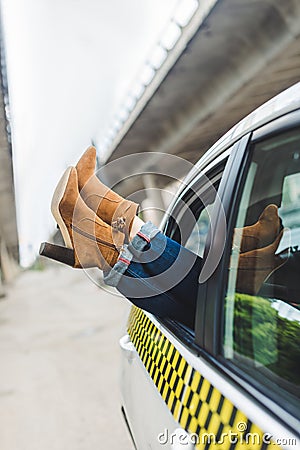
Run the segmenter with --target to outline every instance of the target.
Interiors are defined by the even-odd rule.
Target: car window
[[[190,250],[197,254],[198,256],[203,257],[204,255],[205,244],[209,229],[210,219],[214,204],[213,202],[207,205],[206,208],[202,209],[200,213],[199,217],[194,226],[185,244],[185,247]],[[217,187],[215,185],[215,190]]]
[[[225,165],[225,161],[213,170],[208,176],[205,176],[191,186],[190,188],[178,202],[171,215],[166,231],[167,235],[199,256],[203,258],[205,244],[209,229],[210,217],[213,209],[216,196]]]
[[[200,178],[190,186],[179,199],[170,213],[169,219],[164,230],[165,234],[199,256],[203,257],[204,249],[209,227],[209,217],[215,201],[216,195],[222,176],[226,162],[228,158],[225,159],[214,168],[206,175]],[[194,336],[194,330],[188,328],[171,320],[166,319],[161,320],[180,340],[185,341],[188,345],[192,342],[186,333]]]
[[[240,200],[233,237],[224,312],[223,356],[241,369],[259,383],[289,399],[294,404],[298,404],[300,393],[300,372],[299,368],[300,354],[299,338],[300,334],[300,285],[299,281],[300,267],[300,129],[294,129],[256,144],[251,151],[251,161]]]

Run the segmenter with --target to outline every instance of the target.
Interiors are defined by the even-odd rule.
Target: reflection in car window
[[[165,230],[165,234],[199,256],[203,256],[205,244],[209,229],[209,218],[215,202],[216,195],[228,157],[222,159],[213,169],[193,182],[184,193],[183,195],[178,197],[177,201],[170,214]],[[183,334],[177,335],[177,329],[173,327],[173,322],[171,325],[172,332],[181,340]],[[194,330],[189,329],[185,326],[178,323],[180,328],[188,332],[194,334]],[[167,325],[170,327],[170,321],[169,320]],[[189,346],[191,342],[189,337]],[[162,321],[166,324],[166,320]]]
[[[201,211],[200,215],[186,243],[185,242],[185,247],[190,250],[197,254],[198,256],[203,257],[204,253],[206,239],[209,230],[210,218],[213,208],[213,203]]]
[[[205,184],[202,184],[193,186],[192,190],[194,194],[186,204],[189,211],[192,211],[194,218],[191,222],[191,214],[183,214],[180,220],[180,226],[184,233],[182,236],[181,244],[194,253],[203,258],[204,254],[205,244],[209,230],[210,218],[214,207],[216,195],[224,169],[225,162],[223,162],[222,166],[215,170],[214,173],[209,176]]]
[[[299,369],[300,353],[299,339],[300,333],[300,284],[299,280],[300,268],[300,130],[293,130],[259,143],[253,149],[251,162],[240,202],[234,234],[225,305],[225,313],[223,347],[224,357],[233,362],[261,383],[276,391],[280,390],[296,404],[300,396],[300,373]]]
[[[295,174],[287,175],[284,179],[282,195],[282,200],[279,211],[279,214],[283,221],[285,227],[289,228],[291,235],[291,240],[295,247],[300,244],[300,230],[299,226],[300,206],[300,173],[293,173]],[[300,155],[296,153],[293,157],[299,159]],[[282,242],[283,247],[285,242]]]

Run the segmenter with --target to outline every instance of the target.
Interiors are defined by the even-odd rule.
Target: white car
[[[225,248],[215,268],[207,279],[200,280],[194,329],[190,329],[172,320],[162,320],[135,307],[131,311],[126,332],[120,343],[122,350],[122,410],[136,448],[140,450],[151,449],[218,449],[227,450],[288,449],[295,450],[300,447],[300,345],[299,341],[300,329],[300,175],[300,84],[296,84],[259,108],[234,127],[202,157],[187,179],[188,186],[180,191],[165,217],[162,226],[164,233],[204,258],[204,264],[219,250],[221,230],[220,209],[217,205],[215,191],[221,199],[227,223]],[[277,204],[285,231],[277,253],[286,252],[286,263],[266,279],[257,295],[240,292],[236,289],[237,270],[235,246],[232,245],[236,229],[255,223],[261,212],[269,204]],[[188,222],[183,204],[188,204],[197,219],[196,225]],[[211,216],[212,232],[208,233],[208,215]],[[200,201],[204,194],[207,202]]]

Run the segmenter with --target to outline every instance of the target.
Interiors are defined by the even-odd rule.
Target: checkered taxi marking
[[[197,371],[189,365],[174,346],[153,323],[142,310],[136,307],[132,307],[128,322],[128,333],[146,369],[170,411],[181,427],[190,433],[199,436],[198,443],[195,448],[199,450],[278,450],[282,448],[273,443],[262,443],[263,431],[250,421],[243,412],[237,409],[232,402],[223,396],[219,390],[215,387]],[[213,436],[210,440],[206,437],[211,434]],[[227,438],[230,433],[232,439]]]

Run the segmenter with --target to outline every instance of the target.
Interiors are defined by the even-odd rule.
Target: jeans
[[[192,328],[194,324],[199,275],[202,265],[202,259],[179,244],[161,233],[152,223],[148,221],[141,229],[133,239],[120,254],[118,261],[112,269],[104,274],[104,280],[107,284],[115,287],[136,306],[160,317],[174,319]]]

